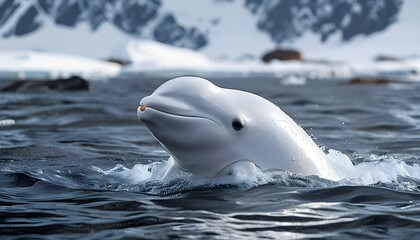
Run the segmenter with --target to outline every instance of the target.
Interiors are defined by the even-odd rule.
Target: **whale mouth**
[[[177,117],[192,118],[208,120],[216,124],[220,127],[222,126],[216,121],[210,118],[202,116],[194,115],[190,115],[175,113],[162,110],[155,107],[153,107],[146,105],[140,105],[137,110],[143,113],[148,109],[150,109],[159,112],[163,114],[172,115]]]

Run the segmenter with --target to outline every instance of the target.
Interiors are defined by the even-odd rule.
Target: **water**
[[[210,180],[185,173],[180,173],[164,181],[159,179],[159,174],[166,166],[167,155],[137,118],[136,109],[141,98],[149,94],[165,80],[159,79],[115,79],[109,82],[93,82],[91,92],[67,93],[1,93],[0,98],[0,120],[6,120],[0,128],[0,236],[5,239],[58,239],[67,238],[90,239],[118,239],[135,238],[158,239],[210,239],[349,238],[408,238],[420,236],[420,171],[418,158],[420,151],[420,84],[371,86],[338,84],[331,81],[308,81],[306,85],[282,85],[279,79],[215,79],[217,85],[246,90],[260,95],[276,103],[324,147],[331,160],[340,163],[349,159],[358,166],[343,170],[346,178],[338,182],[322,179],[316,176],[304,177],[294,174],[275,170],[267,172],[255,171]],[[0,88],[8,83],[0,82]]]

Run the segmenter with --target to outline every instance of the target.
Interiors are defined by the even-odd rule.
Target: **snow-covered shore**
[[[176,1],[163,1],[159,16],[152,20],[150,26],[144,27],[142,35],[134,38],[114,25],[111,21],[106,21],[93,32],[88,22],[82,21],[74,27],[59,25],[49,17],[43,16],[42,27],[28,35],[20,36],[11,36],[7,35],[19,18],[25,16],[26,9],[35,3],[29,2],[22,3],[19,11],[0,30],[5,37],[0,37],[0,79],[53,79],[77,75],[87,79],[100,79],[114,77],[155,76],[168,78],[187,74],[208,77],[219,77],[248,78],[268,77],[283,78],[282,82],[289,84],[304,84],[307,80],[318,79],[333,79],[372,78],[402,81],[420,82],[420,35],[417,10],[420,2],[416,0],[404,0],[401,11],[387,28],[370,35],[359,35],[349,41],[342,41],[342,32],[337,32],[324,42],[320,40],[319,32],[307,31],[299,37],[290,42],[284,42],[280,45],[274,43],[267,33],[257,28],[258,16],[250,12],[245,6],[244,1],[205,1],[197,3],[183,0]],[[207,33],[207,45],[197,51],[175,47],[152,41],[154,27],[167,15],[174,16],[179,26]],[[269,64],[262,63],[260,59],[263,54],[278,47],[300,50],[305,61],[288,61],[284,62],[274,61]],[[397,61],[372,61],[378,55],[385,55],[398,58]],[[99,60],[110,58],[132,63],[124,66]],[[169,33],[175,28],[166,29]],[[343,27],[337,21],[338,27]],[[31,50],[43,50],[39,52]]]
[[[199,75],[209,77],[287,77],[291,76],[302,77],[309,79],[318,78],[346,78],[350,76],[351,72],[348,65],[340,63],[323,63],[294,61],[282,62],[275,62],[268,64],[263,63],[257,60],[245,60],[241,61],[223,60],[213,60],[201,53],[193,51],[188,49],[178,48],[152,41],[134,41],[129,43],[115,55],[112,57],[132,63],[122,69],[121,76],[125,76],[142,75],[149,76],[170,77],[176,75]]]
[[[77,75],[89,79],[100,79],[116,77],[134,77],[138,76],[170,78],[181,75],[198,75],[206,77],[255,78],[262,77],[281,78],[284,84],[304,84],[307,80],[322,79],[346,80],[359,77],[366,78],[377,78],[401,81],[409,81],[420,82],[420,58],[409,58],[396,61],[374,61],[366,63],[349,62],[307,61],[273,61],[267,64],[255,59],[245,60],[214,60],[201,53],[188,49],[175,47],[152,41],[143,40],[139,41],[132,41],[124,45],[113,54],[111,58],[130,63],[124,66],[117,64],[84,57],[60,54],[29,51],[0,51],[0,79],[51,79],[67,77]]]
[[[352,64],[353,71],[354,71],[353,75],[357,77],[378,78],[381,78],[399,81],[412,82],[420,82],[420,58],[408,58],[395,61],[386,61],[374,62],[363,64]]]
[[[304,80],[293,81],[299,79],[349,79],[358,77],[377,78],[383,78],[391,80],[408,81],[420,81],[420,58],[403,59],[396,61],[373,61],[360,64],[356,62],[328,62],[306,61],[274,61],[269,64],[266,64],[258,60],[228,61],[224,60],[214,60],[207,57],[204,54],[187,49],[178,48],[151,41],[134,41],[129,43],[122,49],[114,57],[121,60],[131,62],[131,64],[123,68],[120,76],[128,76],[139,75],[165,77],[172,77],[176,75],[200,75],[208,77],[274,77],[288,79],[290,84],[303,84]]]
[[[116,76],[120,73],[121,67],[119,64],[107,62],[89,58],[77,56],[61,54],[30,51],[0,51],[0,79],[51,79],[67,77],[74,75],[80,76],[89,79],[102,79]]]

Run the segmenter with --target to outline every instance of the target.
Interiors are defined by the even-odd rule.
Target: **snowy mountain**
[[[3,38],[26,36],[41,30],[43,26],[49,22],[62,27],[75,28],[84,23],[88,24],[92,32],[96,32],[104,23],[108,23],[119,30],[132,37],[142,37],[144,29],[152,23],[156,25],[153,29],[152,37],[158,41],[169,44],[197,49],[203,46],[207,43],[205,36],[195,28],[186,28],[178,24],[176,18],[171,14],[164,14],[159,17],[160,9],[162,4],[160,0],[132,0],[128,1],[102,0],[34,0],[30,1],[8,0],[3,0],[0,6],[0,26],[2,29],[2,34]]]
[[[258,28],[268,33],[273,40],[279,43],[287,41],[291,41],[299,37],[306,32],[310,31],[320,36],[322,41],[326,41],[329,37],[338,32],[341,33],[342,41],[348,41],[358,35],[369,35],[385,29],[396,20],[402,5],[402,0],[392,0],[378,1],[364,0],[348,1],[344,0],[338,1],[325,1],[289,0],[277,1],[274,5],[272,1],[246,0],[246,7],[258,16]]]
[[[134,39],[148,39],[171,45],[200,51],[210,57],[220,59],[257,59],[266,51],[279,45],[301,49],[305,55],[314,58],[324,58],[325,54],[315,54],[319,48],[337,52],[339,46],[350,46],[361,39],[369,39],[388,32],[395,26],[400,26],[400,20],[404,12],[414,13],[420,6],[417,0],[281,0],[264,1],[254,0],[126,0],[0,0],[0,49],[49,51],[103,58],[113,57],[122,46]],[[409,34],[409,32],[401,32],[403,28],[408,31],[419,29],[414,23],[417,18],[397,29],[400,34]],[[381,53],[390,47],[375,50],[371,55]],[[407,55],[406,51],[397,51],[395,55]],[[412,53],[420,53],[415,48]]]

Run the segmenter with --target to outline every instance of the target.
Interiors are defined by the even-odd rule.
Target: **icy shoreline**
[[[91,80],[104,79],[116,77],[124,78],[131,77],[159,77],[170,78],[181,75],[199,75],[205,77],[251,78],[256,77],[281,78],[284,84],[293,85],[304,85],[307,80],[322,79],[345,80],[356,78],[365,78],[388,79],[393,81],[420,82],[420,58],[403,59],[398,61],[380,61],[361,64],[348,62],[286,61],[276,61],[266,64],[258,60],[217,60],[209,58],[204,54],[187,49],[178,48],[152,41],[132,41],[117,51],[111,58],[130,63],[123,66],[119,64],[78,56],[30,51],[0,51],[0,79],[49,79],[64,78],[75,75]]]
[[[360,77],[365,78],[381,78],[399,81],[420,81],[420,58],[405,59],[398,61],[385,61],[364,63],[316,61],[274,61],[268,64],[263,63],[259,59],[255,60],[241,60],[233,61],[211,59],[203,54],[187,49],[178,48],[151,41],[134,41],[129,43],[113,57],[132,63],[122,69],[120,76],[125,77],[143,76],[150,77],[172,77],[175,75],[198,75],[206,77],[233,77],[237,78],[268,77],[287,79],[286,82],[292,84],[304,84],[305,80],[320,79],[334,79],[336,80],[356,78]]]
[[[10,79],[14,80],[21,79],[48,79],[65,78],[74,75],[89,79],[103,79],[117,76],[121,70],[121,66],[117,64],[79,56],[61,54],[30,51],[0,51],[0,79]]]

